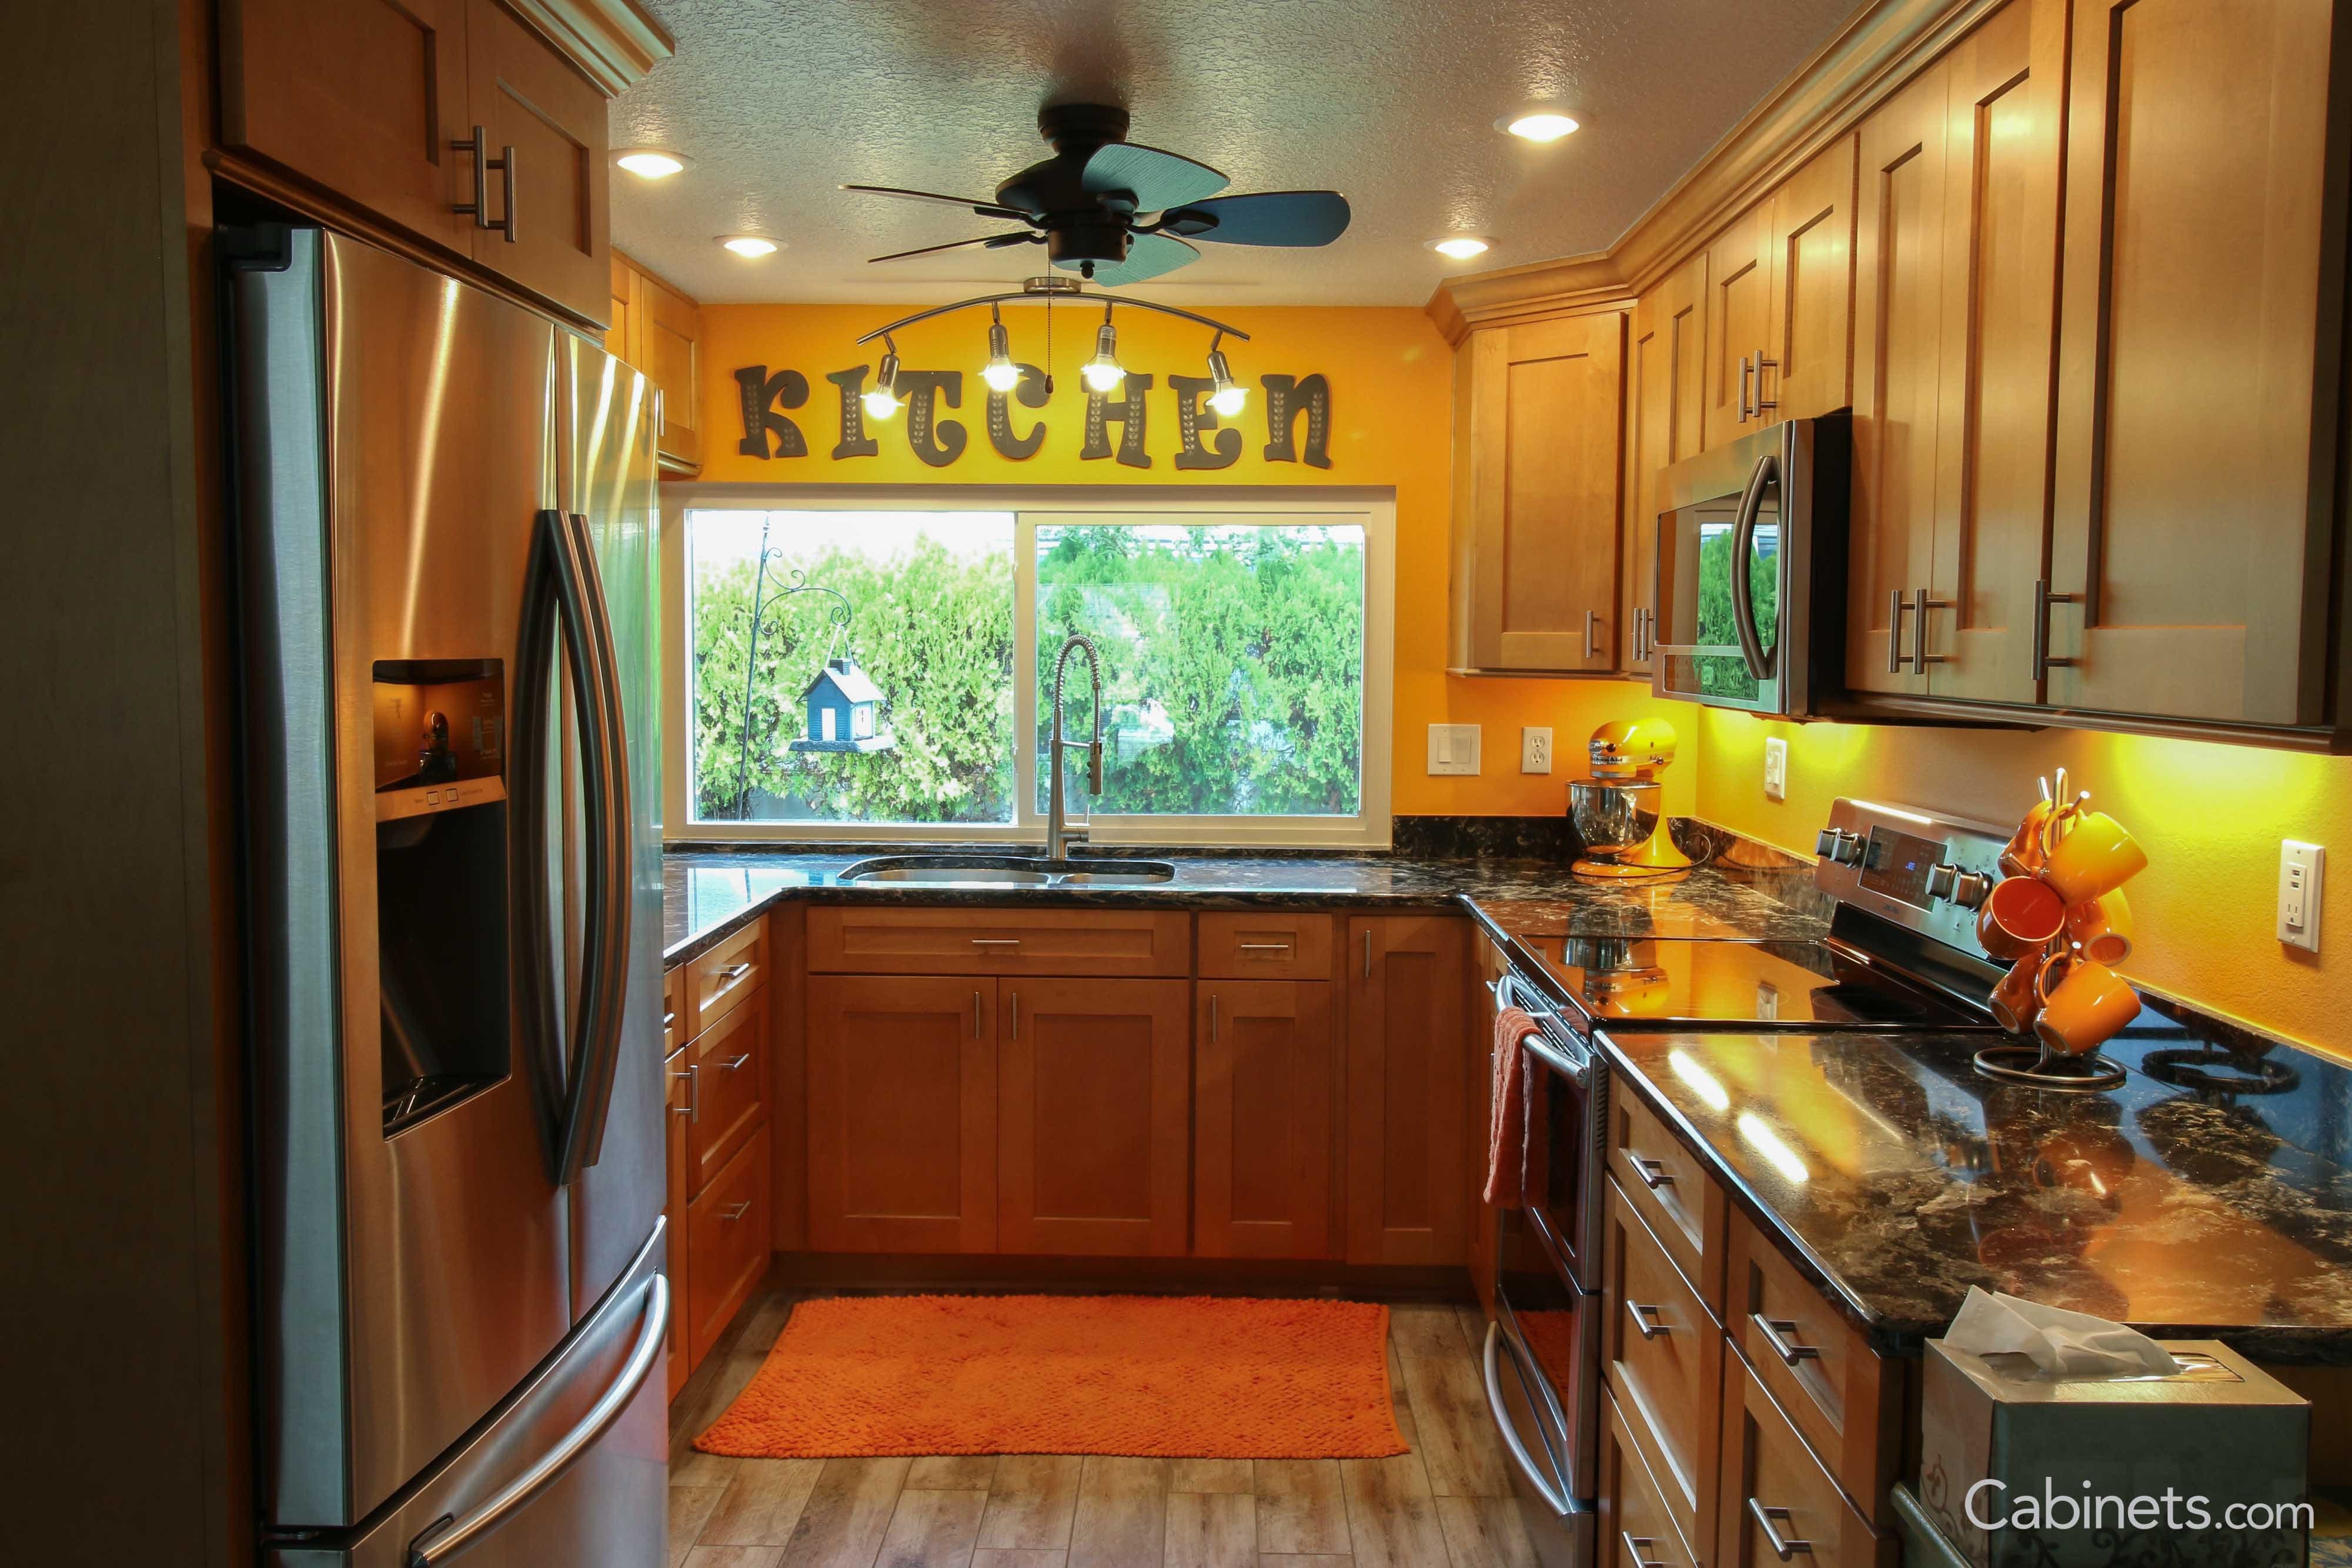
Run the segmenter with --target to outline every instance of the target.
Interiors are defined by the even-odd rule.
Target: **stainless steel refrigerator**
[[[386,252],[320,229],[265,225],[223,232],[238,567],[254,1194],[257,1468],[268,1559],[275,1563],[647,1568],[666,1559],[665,1266],[655,646],[657,517],[654,393],[640,374],[547,319]]]

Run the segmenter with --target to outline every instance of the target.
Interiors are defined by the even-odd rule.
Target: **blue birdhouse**
[[[791,751],[871,753],[892,749],[895,738],[879,729],[879,708],[883,695],[849,655],[829,658],[803,694],[806,720],[806,735],[790,742]]]

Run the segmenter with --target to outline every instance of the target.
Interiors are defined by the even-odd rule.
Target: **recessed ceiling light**
[[[1528,141],[1541,143],[1558,141],[1578,131],[1580,127],[1579,120],[1554,109],[1531,109],[1502,117],[1496,122],[1497,129]]]
[[[772,254],[780,248],[780,242],[762,236],[749,235],[719,236],[719,243],[735,255],[748,258],[760,258]]]
[[[619,167],[642,178],[652,180],[664,179],[680,172],[688,166],[688,161],[680,154],[665,149],[640,147],[622,150],[615,153],[614,160]]]
[[[1481,255],[1490,249],[1490,243],[1483,238],[1472,235],[1453,235],[1427,242],[1428,247],[1450,258],[1465,259]]]

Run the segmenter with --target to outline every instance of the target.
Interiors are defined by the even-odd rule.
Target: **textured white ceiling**
[[[704,301],[932,301],[1046,269],[1033,246],[867,267],[865,257],[1006,228],[944,207],[856,196],[835,188],[848,180],[987,198],[1002,180],[1050,152],[1034,127],[1045,101],[1112,101],[1132,110],[1130,139],[1209,162],[1233,178],[1230,191],[1333,187],[1351,200],[1354,224],[1333,246],[1298,252],[1202,245],[1202,260],[1133,292],[1181,303],[1419,304],[1442,276],[1588,251],[1612,243],[1759,99],[1837,28],[1852,0],[651,0],[678,51],[613,105],[613,143],[669,146],[695,161],[686,173],[655,184],[615,171],[612,231],[616,245]],[[1564,101],[1586,129],[1547,148],[1496,132],[1495,118],[1534,99]],[[747,263],[718,248],[713,236],[748,229],[789,243],[776,256]],[[1468,265],[1437,257],[1424,242],[1452,231],[1485,234],[1496,248]]]

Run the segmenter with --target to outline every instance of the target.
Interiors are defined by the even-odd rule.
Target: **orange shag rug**
[[[1251,1458],[1370,1458],[1407,1453],[1393,1416],[1388,1374],[1386,1306],[1339,1301],[1154,1297],[921,1296],[829,1298],[798,1304],[767,1361],[730,1407],[695,1444],[701,1451],[727,1457],[790,1458],[979,1454],[1066,1454]]]

